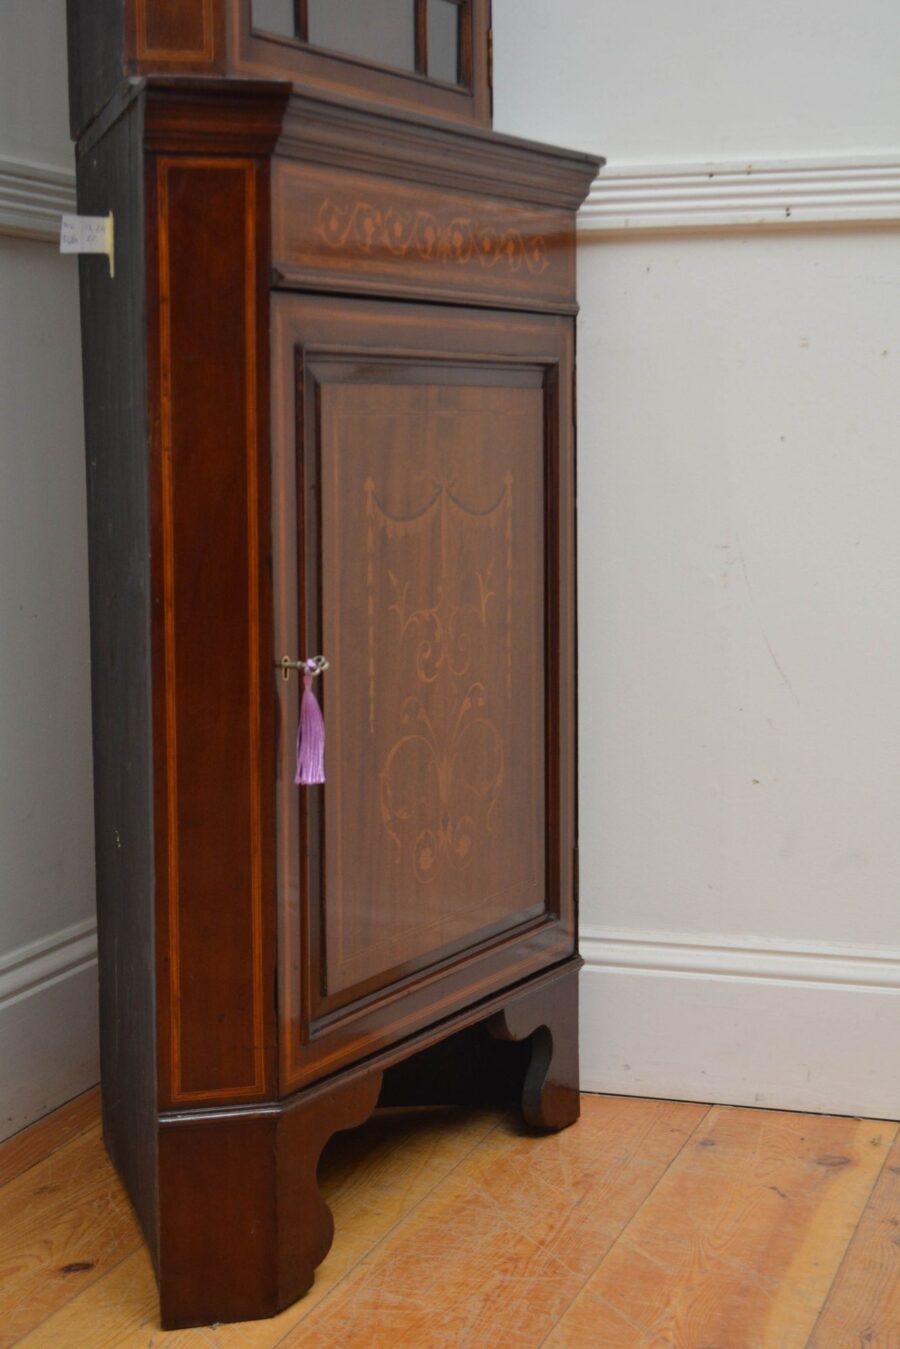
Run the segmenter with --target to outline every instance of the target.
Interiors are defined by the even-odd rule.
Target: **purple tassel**
[[[297,765],[295,785],[312,785],[325,783],[324,763],[325,727],[321,709],[312,690],[313,676],[308,673],[304,675],[304,690],[301,702],[297,744]]]

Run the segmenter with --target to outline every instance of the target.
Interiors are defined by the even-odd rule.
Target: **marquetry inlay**
[[[418,882],[430,882],[448,865],[459,871],[469,866],[479,849],[488,846],[496,804],[504,782],[507,753],[494,709],[497,699],[508,696],[512,675],[511,627],[513,586],[512,551],[513,474],[507,471],[497,499],[487,510],[471,509],[458,494],[452,477],[438,483],[430,500],[418,512],[404,517],[389,513],[380,500],[372,477],[366,479],[369,730],[375,732],[377,673],[375,655],[377,537],[436,539],[440,563],[434,586],[422,595],[415,576],[397,574],[383,558],[391,599],[388,609],[399,662],[408,670],[410,690],[400,706],[398,736],[385,755],[379,778],[380,817],[394,847],[395,863],[411,867]],[[461,536],[461,552],[472,534],[496,536],[495,552],[481,567],[454,571],[450,564],[450,535],[456,530]],[[506,653],[506,689],[493,688],[479,666],[485,642],[500,642]],[[424,826],[421,817],[423,782],[428,800]]]
[[[522,271],[539,277],[549,266],[546,241],[542,234],[525,234],[517,228],[503,228],[487,219],[457,214],[440,215],[425,209],[409,210],[365,200],[340,200],[334,197],[324,197],[317,218],[317,233],[322,242],[331,250],[349,250],[363,256],[386,256],[397,259],[413,256],[425,262],[462,266],[474,263],[488,269],[499,267],[514,272]]]

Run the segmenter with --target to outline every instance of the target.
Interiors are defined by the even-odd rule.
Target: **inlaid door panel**
[[[569,320],[281,295],[275,301],[275,659],[323,653],[332,664],[316,685],[326,724],[326,783],[316,787],[294,787],[292,765],[298,710],[297,680],[280,684],[279,855],[282,910],[282,1085],[287,1091],[568,954],[572,948],[574,801],[571,767],[571,481]]]
[[[326,892],[323,898],[325,991],[330,997],[440,955],[542,912],[546,896],[544,781],[543,536],[543,394],[540,371],[495,370],[492,383],[472,386],[467,368],[389,362],[365,366],[311,360],[306,374],[319,388],[322,648],[332,662],[324,693],[328,703],[329,771],[324,791]]]

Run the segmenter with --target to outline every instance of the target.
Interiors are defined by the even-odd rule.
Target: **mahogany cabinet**
[[[80,259],[88,473],[104,1133],[155,1257],[164,1327],[268,1316],[306,1292],[331,1242],[332,1222],[315,1184],[323,1144],[379,1106],[521,1098],[529,1125],[557,1130],[578,1118],[574,350],[574,217],[600,161],[490,132],[488,0],[328,0],[348,13],[337,29],[322,0],[69,0],[71,85],[80,213],[115,217],[115,276],[101,256]],[[326,727],[325,784],[293,783],[301,679],[288,665],[317,653],[331,663],[315,684]]]

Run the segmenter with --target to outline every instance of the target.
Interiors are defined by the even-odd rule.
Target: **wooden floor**
[[[490,1110],[384,1118],[332,1142],[322,1164],[323,1187],[336,1217],[336,1242],[308,1297],[274,1320],[164,1334],[159,1331],[152,1269],[126,1201],[101,1146],[96,1093],[90,1093],[0,1148],[0,1345],[74,1349],[116,1346],[342,1349],[538,1349],[900,1349],[900,1137],[895,1123],[615,1097],[585,1096],[581,1123],[557,1137],[526,1136],[511,1116]]]

